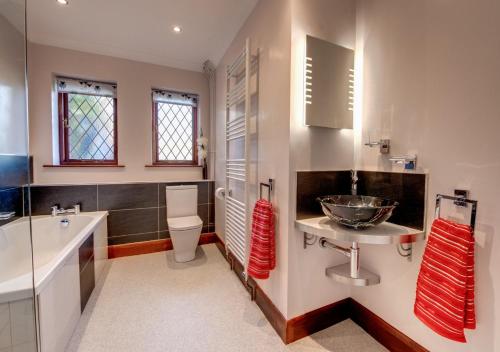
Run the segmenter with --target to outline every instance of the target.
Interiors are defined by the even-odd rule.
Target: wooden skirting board
[[[133,243],[117,245],[108,246],[108,259],[116,258],[120,257],[138,255],[152,253],[170,250],[173,248],[172,242],[170,238],[165,239]],[[216,242],[218,238],[215,233],[205,233],[200,235],[199,245],[214,243]]]
[[[286,321],[285,318],[265,293],[251,277],[246,282],[243,273],[243,266],[230,252],[226,254],[225,246],[216,235],[216,245],[227,260],[240,280],[250,293],[254,295],[255,301],[284,343],[288,344],[338,323],[347,319],[351,319],[386,348],[394,352],[429,352],[424,347],[420,345],[353,299],[347,298],[304,314]]]

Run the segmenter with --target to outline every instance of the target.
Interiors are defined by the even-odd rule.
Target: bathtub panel
[[[81,308],[81,312],[83,312],[92,293],[95,287],[95,273],[94,258],[92,255],[89,260],[80,273],[80,294],[81,302],[80,300]]]
[[[95,271],[95,279],[97,283],[102,273],[107,262],[108,257],[107,222],[105,220],[100,222],[100,223],[94,232],[94,249]]]
[[[81,312],[80,301],[79,266],[78,250],[76,249],[44,289],[38,294],[39,312],[39,321],[41,352],[64,352],[65,348],[71,337],[80,317]]]
[[[35,335],[34,316],[34,310],[33,301],[31,298],[10,303],[11,331],[12,345],[16,346],[21,344],[32,343]]]
[[[0,352],[4,349],[11,346],[11,337],[10,324],[10,320],[9,303],[0,304]]]
[[[84,268],[88,262],[94,254],[94,237],[92,233],[83,243],[80,247],[79,250],[79,265],[80,273]]]

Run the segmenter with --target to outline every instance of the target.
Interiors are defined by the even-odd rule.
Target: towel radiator
[[[252,64],[255,58],[251,53],[250,40],[247,39],[244,48],[231,65],[227,66],[226,116],[225,127],[226,147],[225,151],[226,155],[225,186],[226,191],[225,214],[225,236],[226,251],[231,253],[243,266],[245,279],[247,278],[247,267],[249,254],[250,212],[249,204],[250,162],[250,119],[251,109],[250,78],[252,74]]]

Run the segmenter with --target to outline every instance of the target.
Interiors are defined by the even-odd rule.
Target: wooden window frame
[[[60,159],[59,164],[62,166],[118,166],[118,126],[117,122],[118,118],[117,99],[116,97],[113,98],[114,120],[113,130],[114,154],[114,158],[111,160],[76,159],[71,159],[70,156],[69,140],[68,133],[69,128],[65,122],[69,119],[69,113],[68,92],[58,92],[58,114],[59,136],[59,155]],[[77,93],[79,94],[92,96],[92,94]]]
[[[158,104],[163,102],[159,102],[152,99],[152,107],[153,141],[152,166],[199,166],[198,161],[198,149],[197,145],[198,131],[198,106],[192,106],[193,112],[193,119],[192,123],[193,129],[193,159],[184,161],[174,160],[159,160],[158,132]],[[188,105],[186,104],[176,104],[179,105]]]

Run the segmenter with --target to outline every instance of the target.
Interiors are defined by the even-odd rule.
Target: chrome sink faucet
[[[351,195],[357,195],[357,182],[358,180],[357,171],[353,169],[352,171],[351,169]]]
[[[59,205],[55,205],[51,207],[51,215],[53,216],[71,214],[77,215],[79,214],[81,210],[80,208],[80,204],[76,204],[73,208],[66,209],[62,208],[59,208]]]

